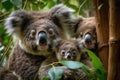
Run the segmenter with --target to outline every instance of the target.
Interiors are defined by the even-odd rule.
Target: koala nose
[[[91,34],[86,34],[85,37],[85,42],[87,43],[91,42],[92,38]]]
[[[47,42],[47,36],[46,32],[42,31],[41,32],[40,31],[38,35],[39,37],[39,43],[42,44],[46,44]]]
[[[70,60],[72,57],[71,52],[69,50],[66,55],[66,59]]]

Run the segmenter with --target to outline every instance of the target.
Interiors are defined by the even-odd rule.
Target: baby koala
[[[62,76],[66,76],[66,74],[68,78],[68,74],[70,76],[73,76],[72,80],[80,79],[81,80],[88,80],[88,75],[81,69],[76,71],[76,72],[73,70],[74,71],[70,70],[64,66],[63,66],[60,64],[56,64],[54,65],[54,63],[59,61],[62,60],[78,61],[80,61],[82,53],[83,48],[84,49],[82,45],[83,44],[78,44],[78,41],[76,40],[59,40],[58,42],[57,40],[56,47],[55,55],[52,55],[43,62],[38,72],[39,78],[40,79],[41,79],[47,76],[48,77],[49,77],[48,74],[49,69],[52,68],[52,65],[49,64],[53,64],[54,66],[58,67],[63,70],[64,75]],[[79,76],[75,74],[74,76],[73,73],[81,74]],[[68,79],[60,79],[63,80],[70,80]],[[80,76],[81,75],[83,76]]]
[[[56,49],[56,54],[58,61],[63,60],[67,60],[76,61],[80,61],[80,58],[82,53],[82,49],[83,49],[82,45],[79,45],[77,41],[78,40],[63,40],[59,42],[57,46],[58,49]]]

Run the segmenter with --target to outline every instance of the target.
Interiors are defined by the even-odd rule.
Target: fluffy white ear
[[[75,16],[73,14],[74,10],[64,5],[60,4],[61,5],[57,5],[50,10],[50,14],[51,18],[56,25],[58,25],[59,28],[62,28],[65,34],[64,34],[67,38],[68,36],[67,40],[69,37],[70,34],[71,36],[71,30],[74,30],[71,28],[73,28]]]
[[[70,8],[69,8],[66,6],[62,4],[60,4],[55,6],[50,10],[50,14],[53,20],[54,18],[56,20],[57,18],[57,22],[62,25],[69,24],[67,22],[71,20],[73,17],[72,12],[73,14],[74,10]]]
[[[30,16],[27,12],[23,11],[15,11],[17,12],[12,12],[5,21],[5,27],[7,31],[8,34],[9,32],[10,36],[12,34],[18,37],[21,37],[21,33],[23,32],[22,28],[23,29],[24,26],[25,28],[25,25],[29,22],[30,18]]]
[[[69,8],[66,6],[62,4],[61,4],[54,6],[50,11],[51,14],[54,18],[54,16],[58,17],[61,16],[59,17],[64,16],[62,17],[66,16],[66,17],[70,15],[70,13],[73,13],[75,11],[73,9]],[[65,16],[65,14],[66,14],[66,15]]]

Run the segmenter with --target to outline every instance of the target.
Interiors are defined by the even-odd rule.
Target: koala
[[[67,69],[67,67],[63,66],[60,64],[54,64],[55,63],[53,62],[57,62],[61,60],[77,61],[80,62],[78,61],[85,63],[85,65],[91,68],[93,67],[91,67],[92,65],[91,60],[89,60],[88,59],[86,60],[84,58],[80,58],[85,55],[87,55],[83,53],[84,48],[82,44],[79,44],[77,40],[61,40],[57,42],[56,47],[57,48],[55,52],[56,55],[48,56],[50,57],[46,59],[42,64],[38,72],[39,78],[40,80],[44,78],[45,77],[49,77],[48,74],[49,69],[54,65],[54,66],[58,67],[58,68],[62,69],[64,74],[62,75],[65,76],[61,79],[59,80],[89,80],[89,78],[87,74],[88,73],[85,73],[83,69],[71,70]],[[89,64],[88,64],[87,60],[88,60],[89,61]],[[53,65],[51,65],[49,64],[53,64]],[[85,61],[87,62],[85,62],[83,61]]]
[[[81,43],[79,43],[79,39],[72,39],[70,40],[60,40],[57,45],[56,54],[58,61],[63,60],[64,60],[79,61],[91,68],[93,67],[91,61],[92,61],[88,54],[85,52],[85,48],[83,44]]]
[[[78,45],[77,40],[61,40],[58,45],[57,48],[59,49],[56,49],[56,54],[57,58],[59,61],[62,60],[66,60],[79,61],[81,56],[83,47]]]
[[[69,24],[63,21],[69,20],[71,19],[71,15],[72,11],[71,9],[63,5],[58,5],[47,11],[33,11],[29,12],[25,11],[21,11],[21,10],[13,12],[9,15],[5,22],[5,27],[8,33],[13,36],[17,39],[17,41],[13,49],[5,66],[3,70],[0,74],[0,79],[3,80],[10,80],[8,79],[17,80],[39,80],[37,75],[36,77],[36,75],[42,62],[46,59],[51,55],[54,55],[54,49],[53,45],[55,40],[59,38],[64,38],[63,26]]]
[[[88,49],[96,53],[97,51],[97,43],[96,28],[96,24],[95,17],[91,17],[87,18],[79,17],[78,20],[77,22],[76,20],[77,24],[75,26],[74,33],[75,31],[75,36],[78,40],[79,39],[80,42],[83,43],[84,46]]]

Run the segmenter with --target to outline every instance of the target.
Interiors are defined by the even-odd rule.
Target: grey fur
[[[0,73],[0,79],[3,80],[11,80],[8,78],[11,78],[13,80],[19,80],[17,79],[24,80],[38,80],[38,76],[36,76],[36,74],[41,64],[48,56],[53,54],[53,48],[54,40],[58,39],[59,38],[65,38],[65,37],[62,32],[63,29],[62,26],[67,23],[62,23],[61,19],[62,20],[68,19],[72,19],[70,15],[72,11],[71,9],[67,7],[62,5],[60,5],[53,7],[51,10],[47,11],[28,12],[26,11],[16,11],[10,14],[6,20],[5,23],[5,28],[7,29],[7,33],[11,34],[17,38],[18,40],[18,41],[14,47],[14,48],[12,51],[4,70]],[[47,34],[47,45],[42,47],[41,49],[42,45],[38,45],[37,40],[38,42],[38,39],[37,34],[41,31],[45,31]],[[53,29],[53,35],[49,34],[49,28]],[[31,36],[33,30],[35,30],[35,36]],[[63,15],[65,14],[66,16]],[[68,16],[67,18],[65,17]],[[62,19],[61,18],[62,15]],[[44,48],[46,49],[43,49]]]

